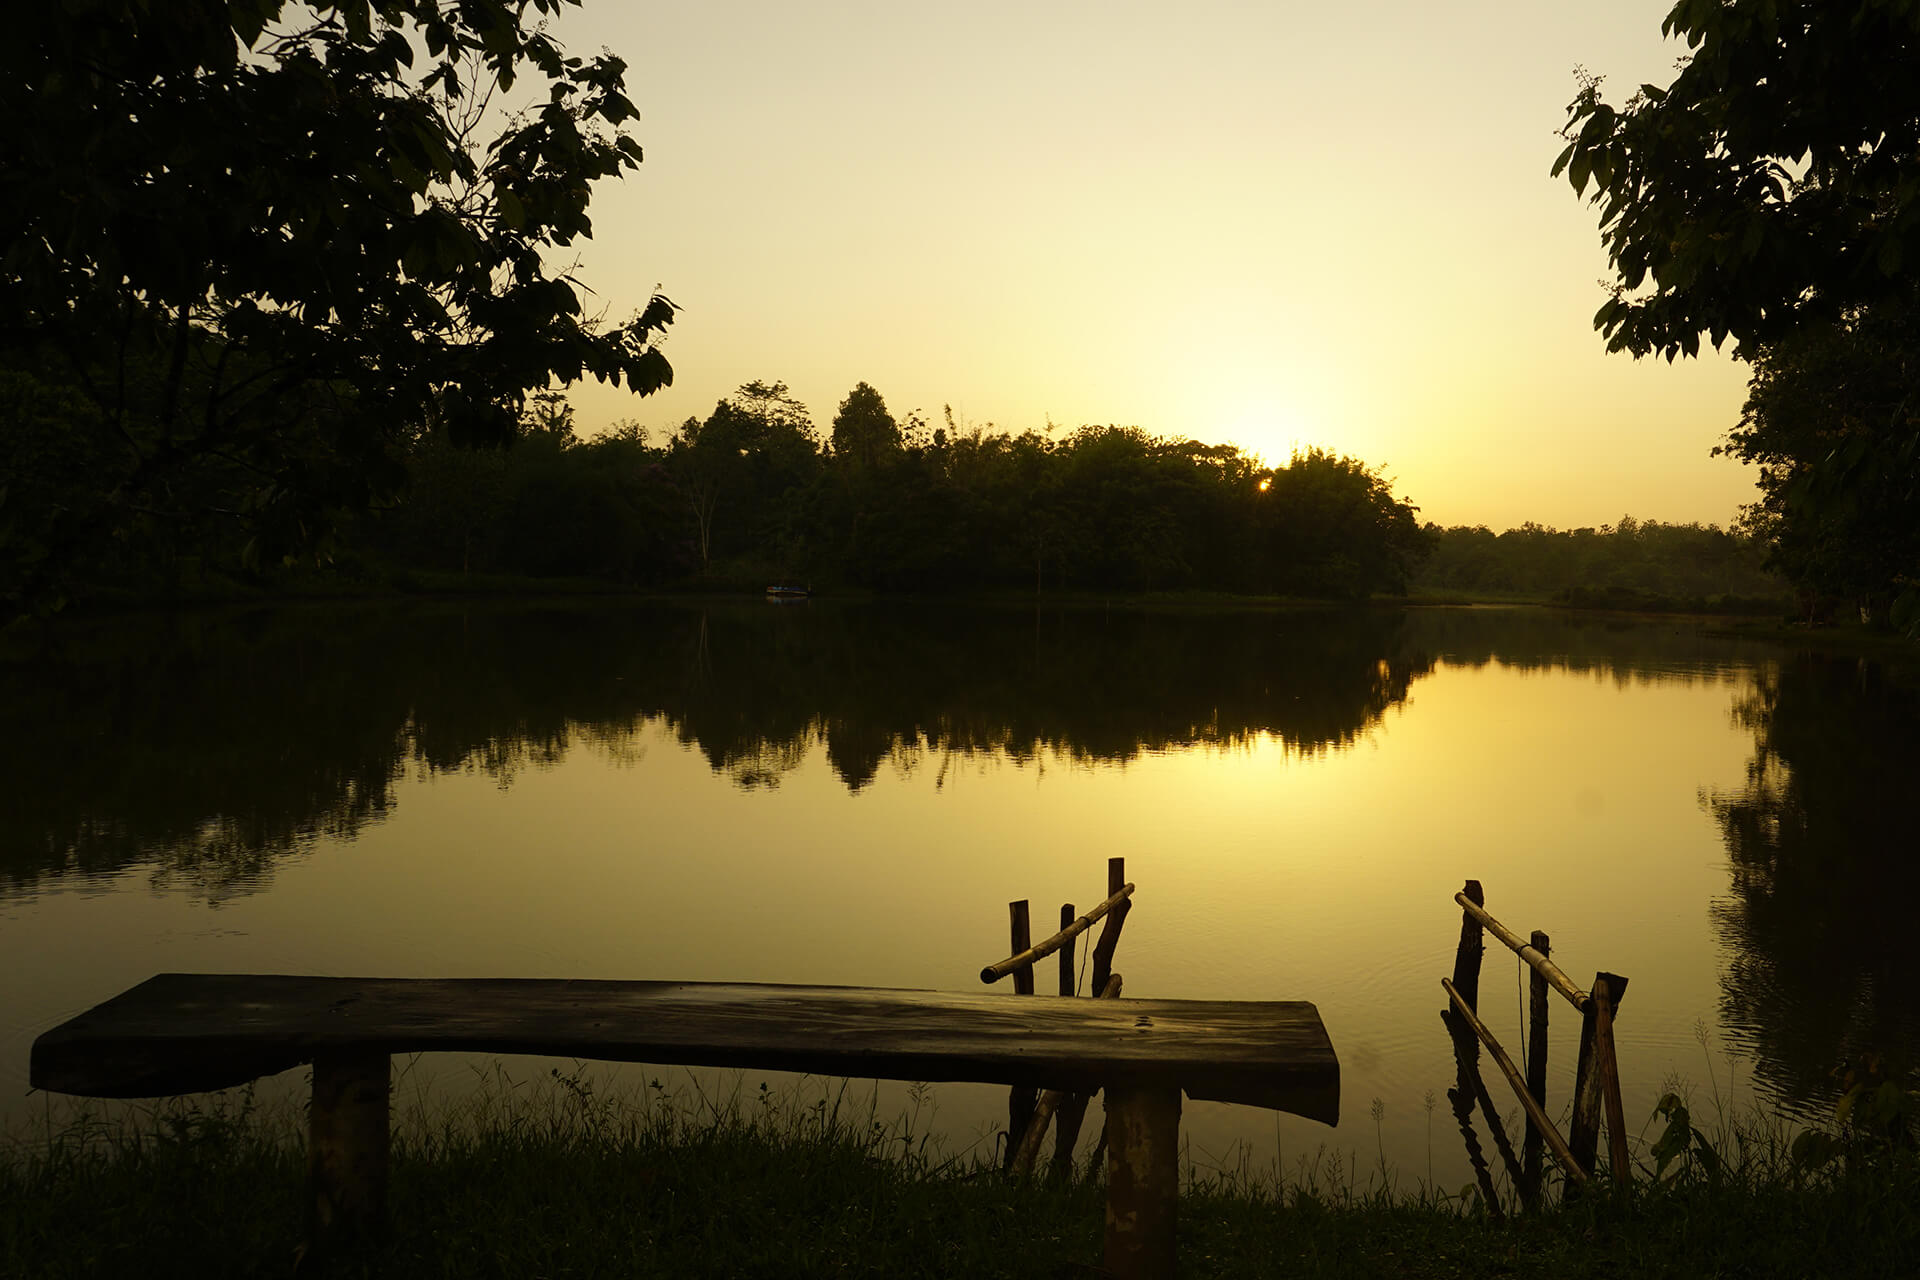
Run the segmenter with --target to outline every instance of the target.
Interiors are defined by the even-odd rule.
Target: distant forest
[[[775,580],[893,592],[974,589],[1113,591],[1211,590],[1342,599],[1403,592],[1431,546],[1411,507],[1363,462],[1313,448],[1272,469],[1232,445],[1207,445],[1115,425],[1013,434],[914,414],[898,420],[864,382],[850,391],[824,433],[782,383],[751,383],[663,440],[630,423],[590,440],[576,439],[569,407],[555,396],[535,403],[531,422],[509,451],[471,451],[428,437],[406,455],[410,481],[402,501],[347,528],[342,551],[370,563],[449,572],[592,577],[634,586],[762,587]]]
[[[1433,547],[1416,580],[1416,589],[1426,593],[1452,593],[1476,598],[1507,597],[1546,599],[1577,606],[1655,609],[1764,609],[1784,606],[1790,594],[1787,581],[1763,567],[1766,549],[1748,535],[1698,523],[1665,524],[1624,515],[1615,525],[1561,531],[1530,522],[1497,535],[1486,527],[1425,527]]]
[[[780,578],[897,592],[966,589],[1117,591],[1206,590],[1328,598],[1415,593],[1534,599],[1626,608],[1777,607],[1788,593],[1752,538],[1715,527],[1622,518],[1616,525],[1561,531],[1531,523],[1510,531],[1417,524],[1415,507],[1392,493],[1389,481],[1364,463],[1313,448],[1272,469],[1232,445],[1208,445],[1111,425],[1015,434],[891,414],[877,391],[862,382],[842,402],[824,441],[783,384],[752,383],[661,442],[631,423],[591,441],[576,440],[565,404],[550,397],[511,452],[475,452],[424,440],[411,453],[408,499],[360,528],[360,546],[383,561],[443,571],[589,576],[642,586],[697,582],[754,589]]]
[[[310,542],[313,549],[290,561],[265,553],[251,494],[259,476],[216,452],[180,468],[169,509],[135,513],[131,528],[88,547],[66,583],[71,598],[140,601],[202,598],[285,585],[354,592],[498,586],[497,579],[560,579],[642,590],[756,590],[785,579],[826,591],[1079,593],[1195,591],[1324,599],[1413,594],[1536,599],[1625,608],[1769,608],[1785,594],[1752,540],[1716,528],[1625,519],[1601,530],[1445,528],[1426,524],[1375,467],[1314,448],[1275,468],[1229,444],[1210,445],[1115,425],[1009,433],[943,416],[936,426],[917,412],[898,419],[871,385],[856,385],[823,430],[782,383],[752,382],[670,433],[624,423],[593,439],[579,438],[572,409],[558,392],[533,397],[508,448],[471,447],[424,428],[402,444],[393,476]],[[63,513],[108,500],[95,491],[114,468],[86,451],[114,447],[110,436],[69,430],[76,406],[15,373],[15,382],[41,390],[33,412],[7,415],[0,432],[7,454],[15,547],[31,567],[33,529],[57,538]]]

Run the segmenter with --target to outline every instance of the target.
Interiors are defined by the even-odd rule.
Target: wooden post
[[[1548,1064],[1549,988],[1545,976],[1529,965],[1529,1033],[1527,1049],[1526,1082],[1528,1090],[1542,1110],[1546,1109],[1546,1079]],[[1530,1206],[1537,1204],[1541,1196],[1544,1136],[1529,1114],[1524,1147],[1524,1164],[1522,1194]],[[1543,955],[1551,955],[1550,938],[1545,932],[1536,930],[1531,935],[1530,944]]]
[[[1588,1176],[1593,1172],[1603,1100],[1602,1082],[1595,1061],[1597,1035],[1598,1001],[1593,999],[1584,1010],[1577,1060],[1573,1111],[1567,1143],[1575,1161]],[[1602,972],[1595,975],[1595,988],[1606,987],[1610,1014],[1617,1010],[1627,985],[1627,979]]]
[[[380,1237],[385,1231],[389,1140],[389,1056],[384,1049],[353,1048],[322,1050],[315,1056],[310,1114],[308,1251],[323,1256]]]
[[[1175,1274],[1178,1177],[1178,1134],[1182,1092],[1176,1084],[1161,1082],[1111,1081],[1105,1089],[1108,1147],[1108,1178],[1103,1269],[1117,1280],[1168,1280]]]
[[[1484,928],[1472,914],[1463,910],[1463,921],[1452,982],[1455,989],[1461,994],[1469,1008],[1477,1011],[1478,984],[1484,950]],[[1462,891],[1466,897],[1477,905],[1484,907],[1485,901],[1482,886],[1477,880],[1466,880]]]
[[[1132,904],[1129,898],[1120,902],[1107,917],[1092,957],[1092,990],[1097,993],[1104,989],[1107,979],[1111,976],[1113,959],[1124,923]],[[1125,858],[1109,858],[1109,897],[1120,892],[1125,886]]]
[[[1623,1187],[1631,1182],[1631,1171],[1612,1029],[1612,999],[1610,991],[1612,975],[1604,975],[1609,982],[1597,981],[1593,989],[1595,1012],[1594,1074],[1599,1078],[1608,1129],[1611,1174],[1616,1185]]]
[[[1002,1169],[1012,1171],[1017,1148],[1032,1121],[1037,1099],[1037,1089],[1015,1085],[1010,1091],[1008,1139]],[[1009,902],[1010,940],[1013,955],[1017,955],[1031,947],[1031,936],[1028,900]],[[1027,965],[1013,972],[1016,995],[1034,995],[1035,985],[1032,965]]]
[[[1076,990],[1075,961],[1078,946],[1067,946],[1059,952],[1058,994],[1063,997],[1074,997]],[[1072,903],[1066,903],[1060,907],[1060,927],[1063,931],[1072,925],[1075,919],[1075,912]]]
[[[1031,945],[1029,903],[1026,899],[1009,903],[1010,941],[1017,953],[1028,949]],[[1029,995],[1034,993],[1035,987],[1032,966],[1027,965],[1013,974],[1016,994]]]

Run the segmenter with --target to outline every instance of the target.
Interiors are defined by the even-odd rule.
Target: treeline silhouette
[[[346,561],[447,571],[589,576],[632,585],[703,583],[758,589],[779,578],[897,592],[978,589],[1133,591],[1196,589],[1333,598],[1402,591],[1429,547],[1409,504],[1393,495],[1386,479],[1358,460],[1310,448],[1276,469],[1232,446],[1158,437],[1132,426],[1084,426],[1067,433],[1000,432],[948,419],[935,428],[917,414],[898,421],[875,390],[862,382],[846,397],[824,436],[782,383],[751,383],[662,441],[632,423],[590,440],[576,439],[570,410],[554,396],[536,403],[527,431],[509,452],[471,452],[425,436],[406,455],[410,479],[403,502],[353,527]]]
[[[83,602],[214,598],[279,586],[383,592],[490,586],[486,578],[589,581],[628,589],[761,589],[773,581],[923,594],[957,591],[1118,593],[1189,590],[1341,600],[1414,591],[1628,609],[1764,610],[1783,606],[1784,582],[1760,568],[1765,550],[1751,538],[1712,526],[1623,519],[1599,529],[1420,527],[1415,509],[1366,463],[1311,447],[1276,468],[1230,444],[1210,445],[1116,425],[1008,433],[946,416],[937,427],[916,413],[897,419],[871,385],[857,384],[823,431],[782,383],[754,382],[661,436],[631,422],[585,440],[558,392],[533,397],[510,448],[468,448],[423,429],[401,443],[389,498],[349,503],[313,558],[274,564],[232,494],[245,486],[230,460],[211,455],[177,486],[165,515],[143,516],[138,535],[94,542],[72,567],[65,593]],[[59,404],[0,422],[15,462],[14,508],[63,512],[97,504],[115,472],[94,454],[112,442],[64,428]],[[16,518],[0,589],[44,559],[57,527]],[[62,465],[40,465],[50,440],[66,448]]]
[[[1785,608],[1790,594],[1786,581],[1764,567],[1766,547],[1751,537],[1713,525],[1664,523],[1627,516],[1611,526],[1562,530],[1530,522],[1496,535],[1487,526],[1425,527],[1433,550],[1415,577],[1415,586],[1423,591],[1539,598],[1582,607],[1705,611]]]

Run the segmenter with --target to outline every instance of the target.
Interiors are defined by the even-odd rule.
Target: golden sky
[[[630,418],[662,435],[750,379],[785,380],[823,427],[856,381],[872,382],[891,408],[1014,430],[1111,422],[1241,447],[1282,463],[1295,446],[1322,445],[1383,466],[1427,520],[1508,527],[1529,519],[1568,528],[1636,517],[1726,523],[1752,494],[1752,471],[1708,453],[1740,412],[1745,368],[1718,354],[1675,365],[1608,355],[1591,325],[1606,269],[1593,211],[1549,175],[1577,64],[1603,75],[1616,102],[1644,80],[1667,84],[1684,47],[1658,34],[1670,0],[1258,3],[823,3],[800,5],[721,0],[675,6],[589,0],[555,28],[573,53],[609,48],[627,59],[645,165],[594,194],[595,239],[581,247],[581,276],[616,319],[639,307],[656,285],[685,308],[668,342],[677,384],[647,400],[592,385],[572,393],[585,435]]]

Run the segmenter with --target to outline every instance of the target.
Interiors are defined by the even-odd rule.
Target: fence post
[[[1453,977],[1453,985],[1463,996],[1468,1006],[1477,1012],[1479,978],[1484,950],[1483,927],[1473,915],[1463,909],[1463,921]],[[1485,906],[1484,894],[1480,881],[1466,880],[1462,893],[1477,906]]]
[[[1591,1001],[1584,1010],[1576,1070],[1573,1113],[1568,1138],[1568,1145],[1576,1164],[1589,1176],[1593,1173],[1603,1101],[1602,1079],[1595,1058],[1596,1052],[1598,1012],[1597,1001]],[[1595,989],[1604,987],[1610,1011],[1617,1010],[1627,985],[1627,979],[1600,971],[1595,977]]]
[[[1625,1187],[1631,1180],[1631,1170],[1612,1028],[1613,986],[1624,986],[1624,980],[1610,974],[1599,974],[1592,992],[1595,1010],[1594,1074],[1599,1079],[1609,1137],[1610,1166],[1615,1185]]]
[[[1131,908],[1131,898],[1121,901],[1107,916],[1099,939],[1093,950],[1091,991],[1097,996],[1104,988],[1111,973],[1112,961],[1125,919]],[[1109,858],[1108,897],[1118,893],[1125,887],[1125,859],[1121,857]]]
[[[1544,975],[1529,965],[1529,1034],[1526,1070],[1528,1090],[1544,1111],[1546,1105],[1546,1078],[1548,1063],[1549,987]],[[1529,1116],[1524,1148],[1523,1195],[1536,1204],[1541,1194],[1544,1136]],[[1529,944],[1544,957],[1551,955],[1550,935],[1536,929],[1531,935]]]
[[[1017,1147],[1031,1122],[1037,1099],[1037,1089],[1015,1085],[1010,1091],[1008,1136],[1002,1169],[1011,1171]],[[1028,900],[1009,902],[1011,954],[1017,955],[1032,946]],[[1035,989],[1033,965],[1026,965],[1012,972],[1016,995],[1033,995]]]
[[[1075,993],[1075,962],[1078,947],[1076,939],[1063,946],[1059,952],[1058,994],[1063,997],[1072,997]],[[1060,929],[1063,931],[1073,924],[1076,917],[1073,904],[1067,903],[1060,907]]]

